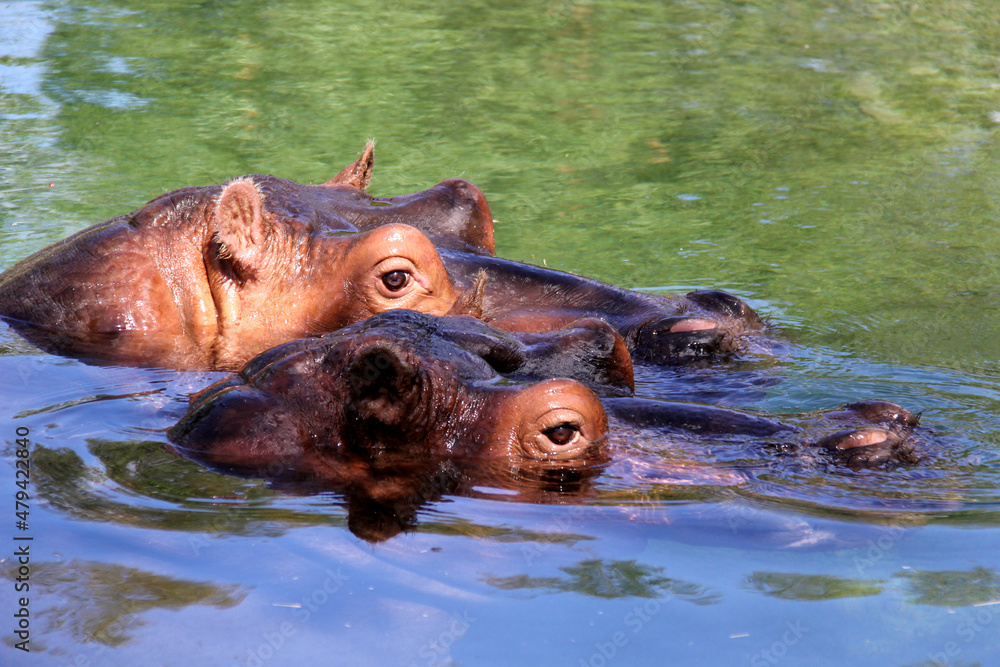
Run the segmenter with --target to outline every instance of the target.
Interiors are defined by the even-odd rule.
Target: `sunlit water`
[[[861,398],[887,398],[923,415],[925,459],[919,466],[856,473],[761,449],[729,450],[724,444],[633,441],[630,446],[699,471],[740,471],[735,483],[635,466],[624,456],[608,465],[588,492],[531,504],[495,488],[438,500],[419,510],[415,529],[373,546],[351,534],[342,497],[274,491],[265,482],[218,475],[166,451],[164,431],[183,413],[186,397],[223,374],[91,366],[40,353],[4,327],[0,331],[0,417],[4,462],[3,488],[0,664],[62,665],[177,664],[647,664],[992,664],[1000,658],[1000,334],[997,212],[1000,87],[996,68],[999,16],[989,3],[800,3],[772,8],[724,3],[363,4],[14,3],[0,6],[0,269],[70,232],[134,208],[163,191],[261,171],[303,182],[323,182],[349,162],[370,135],[378,140],[374,193],[401,195],[458,175],[476,182],[491,200],[500,254],[656,292],[718,287],[738,293],[774,322],[786,344],[775,354],[698,372],[639,372],[639,393],[775,414],[819,411]],[[13,648],[17,602],[14,536],[31,535],[31,655]],[[16,429],[28,429],[32,445],[29,531],[15,528]]]

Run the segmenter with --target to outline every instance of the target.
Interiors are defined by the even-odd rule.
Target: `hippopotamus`
[[[417,508],[445,493],[460,493],[476,486],[513,486],[529,500],[556,487],[563,492],[595,478],[611,456],[631,456],[633,452],[615,443],[615,430],[640,428],[660,434],[682,433],[688,438],[748,438],[787,451],[795,447],[812,447],[853,468],[913,461],[911,436],[917,420],[902,407],[871,400],[808,418],[770,418],[717,407],[635,398],[631,361],[619,332],[600,319],[583,319],[555,333],[509,333],[469,317],[441,317],[395,309],[325,336],[288,342],[251,360],[242,370],[193,396],[187,414],[167,433],[178,453],[230,474],[265,478],[277,486],[338,491],[365,516],[410,516],[396,528],[408,526]],[[734,472],[719,476],[720,483],[732,483]]]
[[[422,459],[445,455],[455,459],[493,457],[568,460],[580,457],[607,433],[606,415],[594,390],[586,385],[627,391],[632,385],[631,364],[619,334],[601,319],[580,320],[566,329],[546,334],[511,335],[469,317],[438,318],[414,311],[392,310],[325,336],[289,342],[259,355],[230,378],[218,382],[192,398],[188,415],[170,431],[170,438],[184,449],[205,451],[213,462],[247,472],[259,471],[261,456],[267,464],[274,456],[296,459],[289,468],[296,475],[332,455],[378,462],[380,454],[393,459],[405,455]],[[348,464],[342,474],[356,475],[359,467]]]
[[[121,363],[186,368],[236,369],[251,357],[281,342],[328,332],[387,309],[403,307],[439,314],[450,312],[457,298],[431,241],[419,228],[444,230],[455,247],[465,247],[464,233],[480,252],[491,245],[492,221],[482,193],[472,184],[455,178],[386,206],[370,206],[366,214],[346,220],[329,204],[345,191],[354,192],[368,183],[357,167],[371,156],[370,148],[359,160],[322,186],[308,186],[268,176],[239,177],[221,186],[183,188],[157,197],[138,210],[81,231],[26,258],[0,276],[0,315],[34,343],[56,353]]]
[[[358,159],[329,181],[316,187],[263,175],[240,177],[219,186],[183,188],[157,197],[138,210],[81,231],[26,258],[0,276],[0,316],[33,342],[52,352],[99,361],[183,368],[233,369],[269,347],[301,337],[320,335],[391,308],[410,308],[433,314],[469,314],[511,331],[553,332],[582,317],[601,317],[619,330],[636,359],[660,364],[728,355],[741,335],[763,329],[761,321],[743,301],[722,292],[705,291],[669,298],[636,293],[575,275],[494,257],[493,221],[485,197],[475,185],[460,179],[446,180],[428,190],[398,197],[376,198],[365,192],[372,173],[373,149],[370,143]]]

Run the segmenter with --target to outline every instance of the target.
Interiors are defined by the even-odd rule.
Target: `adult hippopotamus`
[[[296,338],[328,332],[387,309],[403,307],[441,314],[451,311],[458,296],[445,273],[433,244],[419,228],[443,230],[456,248],[475,244],[478,253],[491,247],[492,221],[483,195],[470,183],[454,179],[386,206],[372,206],[349,221],[337,214],[332,202],[368,183],[358,165],[371,157],[370,147],[359,160],[323,186],[308,186],[268,176],[240,177],[220,186],[182,188],[156,198],[137,211],[81,231],[26,258],[0,276],[0,315],[33,342],[52,352],[129,364],[234,369],[264,349]]]
[[[375,198],[363,191],[371,178],[374,151],[370,143],[357,160],[324,185],[310,186],[268,176],[239,177],[221,186],[185,188],[159,196],[137,211],[87,229],[29,256],[0,276],[0,315],[36,344],[56,353],[120,363],[180,367],[233,368],[270,346],[303,336],[322,334],[382,310],[403,306],[434,314],[472,314],[512,331],[554,331],[582,317],[602,317],[618,329],[637,359],[661,364],[727,355],[742,334],[762,330],[761,320],[742,301],[722,292],[695,292],[683,297],[659,297],[632,292],[579,276],[493,257],[493,222],[483,193],[469,182],[453,178],[425,191],[399,197]]]
[[[260,355],[232,377],[211,386],[192,399],[188,413],[167,433],[181,454],[226,472],[267,479],[276,486],[336,490],[367,516],[412,516],[418,507],[444,493],[460,493],[477,486],[511,486],[530,499],[556,488],[563,492],[595,478],[610,457],[631,457],[637,453],[615,442],[616,430],[642,428],[663,438],[678,433],[689,439],[748,440],[786,449],[807,445],[853,467],[911,460],[911,434],[917,420],[901,407],[885,402],[858,403],[827,414],[777,420],[716,407],[632,398],[631,361],[617,332],[601,320],[587,319],[550,334],[512,334],[467,317],[438,317],[397,309],[322,337],[290,342]],[[719,483],[732,484],[736,473],[714,474],[688,469],[689,474]]]

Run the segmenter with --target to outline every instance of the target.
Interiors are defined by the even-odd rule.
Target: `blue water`
[[[886,398],[922,414],[924,462],[895,470],[859,472],[797,465],[761,450],[748,458],[717,444],[637,443],[704,472],[741,464],[752,472],[738,485],[695,483],[616,462],[596,481],[594,495],[530,504],[492,488],[432,502],[419,511],[416,529],[373,546],[350,533],[342,497],[278,492],[263,482],[219,475],[165,451],[165,432],[184,412],[186,397],[223,374],[92,366],[45,354],[0,327],[1,506],[0,665],[214,664],[587,665],[635,664],[988,665],[1000,661],[1000,343],[996,216],[1000,98],[995,67],[997,9],[940,2],[904,5],[563,2],[536,4],[184,4],[100,1],[95,3],[13,2],[0,7],[0,269],[78,229],[133,209],[163,191],[262,171],[306,183],[324,181],[353,159],[370,135],[378,140],[374,193],[395,196],[459,175],[478,183],[491,202],[500,254],[655,292],[717,287],[735,292],[772,320],[784,344],[772,354],[752,354],[738,364],[691,373],[640,372],[640,393],[727,405],[768,414],[809,413],[863,398]],[[30,655],[13,648],[18,600],[14,536],[30,536]],[[17,428],[30,431],[30,528],[15,527]]]

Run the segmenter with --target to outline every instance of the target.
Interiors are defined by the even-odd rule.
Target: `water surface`
[[[352,3],[97,2],[24,2],[0,5],[0,269],[74,231],[137,207],[163,191],[253,172],[322,183],[351,161],[369,136],[378,140],[374,194],[405,194],[457,175],[476,182],[490,199],[500,254],[659,293],[721,287],[748,299],[790,341],[787,353],[695,374],[642,374],[639,391],[774,413],[821,411],[859,398],[884,397],[921,414],[934,436],[924,464],[892,471],[837,471],[709,444],[684,454],[702,467],[740,462],[754,473],[735,487],[637,478],[614,466],[596,480],[593,495],[540,505],[486,490],[474,497],[446,497],[419,510],[416,529],[373,546],[349,532],[343,499],[333,494],[300,495],[212,472],[164,451],[164,431],[182,414],[186,397],[222,374],[92,366],[40,353],[7,329],[0,331],[0,416],[8,513],[3,520],[3,664],[465,664],[869,664],[873,665],[992,664],[1000,655],[1000,338],[997,210],[1000,179],[999,11],[987,3],[738,2]],[[14,470],[17,428],[31,431],[31,656],[14,649]],[[644,443],[670,459],[672,443]]]

